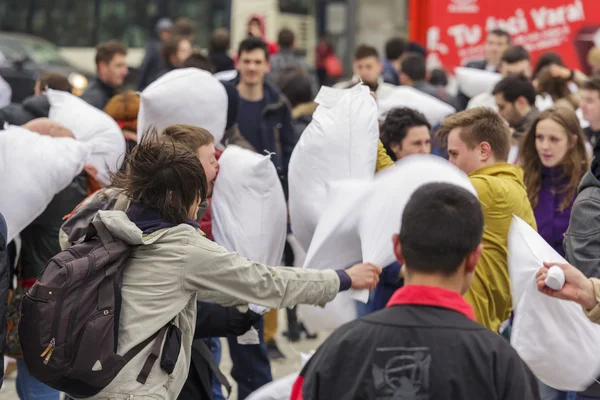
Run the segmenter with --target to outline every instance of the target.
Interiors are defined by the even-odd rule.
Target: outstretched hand
[[[351,279],[352,283],[351,288],[357,290],[366,289],[370,290],[370,291],[374,289],[379,281],[379,276],[383,270],[375,265],[366,263],[364,264],[357,264],[349,268],[345,271]]]
[[[541,268],[536,274],[536,282],[539,291],[549,296],[565,300],[575,301],[586,309],[592,309],[597,303],[592,282],[588,279],[576,268],[569,264],[544,263],[544,268]],[[561,268],[565,276],[565,285],[559,290],[553,290],[545,285],[545,280],[548,274],[548,269],[555,265]]]

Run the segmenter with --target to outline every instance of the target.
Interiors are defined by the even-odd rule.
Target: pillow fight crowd
[[[216,30],[207,54],[192,49],[193,31],[188,20],[158,22],[159,42],[149,44],[139,75],[137,91],[119,91],[128,72],[125,46],[115,40],[97,45],[97,75],[80,97],[74,96],[67,78],[57,73],[42,74],[30,99],[0,108],[0,178],[0,321],[6,368],[17,370],[17,390],[20,400],[72,398],[113,399],[224,399],[232,388],[219,369],[220,337],[228,338],[238,399],[600,399],[600,360],[576,370],[558,356],[561,346],[577,346],[600,322],[600,64],[600,49],[591,49],[588,59],[597,75],[588,76],[566,67],[557,53],[546,53],[534,66],[526,49],[512,45],[509,34],[499,29],[487,33],[485,60],[470,62],[463,70],[467,77],[492,72],[497,81],[478,94],[459,85],[453,94],[443,70],[427,71],[423,47],[401,39],[388,40],[383,61],[374,46],[360,45],[355,49],[352,80],[339,83],[340,63],[327,41],[319,42],[315,68],[294,52],[294,32],[283,28],[276,44],[265,40],[264,20],[255,15],[233,59],[228,56],[228,31]],[[412,160],[426,164],[439,159],[439,177],[423,178],[408,196],[383,246],[396,261],[382,266],[359,259],[352,265],[329,264],[329,269],[313,269],[299,260],[312,252],[321,223],[300,246],[293,220],[305,218],[301,206],[290,207],[298,190],[327,209],[325,192],[332,182],[360,178],[421,180],[400,171]],[[275,343],[278,309],[287,309],[287,341],[317,337],[295,305],[307,304],[326,312],[330,302],[365,288],[371,293],[366,304],[351,299],[357,318],[336,329],[293,377],[273,382],[269,360],[285,357]],[[568,321],[543,315],[556,329],[536,334],[543,339],[529,348],[542,358],[531,361],[515,343],[518,326],[532,316],[518,307],[527,301],[569,307]],[[515,285],[509,236],[517,217],[557,258],[529,262],[536,271]],[[345,137],[317,154],[327,171],[293,162],[315,142]],[[261,191],[276,200],[266,213],[251,204]],[[240,191],[228,194],[234,206],[219,204],[226,181],[237,182]],[[572,342],[549,346],[544,340],[571,331]],[[241,250],[245,242],[265,247],[256,259]],[[327,117],[335,113],[350,124],[328,125]],[[368,160],[366,174],[352,171],[358,160]],[[443,177],[445,170],[459,171],[465,182]],[[258,226],[232,219],[252,213]],[[368,132],[377,133],[367,146],[356,146]],[[258,187],[273,176],[275,184],[254,192],[245,189]],[[42,190],[39,209],[26,204]],[[343,102],[362,105],[353,112],[340,109]],[[549,366],[562,380],[549,379],[543,369]],[[574,361],[595,349],[580,349],[580,354],[567,354]],[[345,132],[358,120],[365,131]],[[115,127],[118,123],[119,137],[103,133]],[[62,148],[50,158],[42,151]],[[33,191],[28,183],[47,181]],[[515,290],[529,294],[517,301]],[[374,190],[373,196],[397,196]],[[432,110],[443,108],[451,111],[436,115]],[[363,212],[359,203],[350,213]],[[535,333],[521,330],[519,338]]]

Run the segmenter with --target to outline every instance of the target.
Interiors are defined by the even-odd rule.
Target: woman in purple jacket
[[[539,233],[558,253],[564,256],[563,237],[568,227],[571,210],[580,181],[588,166],[588,161],[585,145],[585,137],[581,128],[575,112],[567,108],[559,107],[552,107],[539,115],[524,138],[521,147],[521,162],[524,173],[524,180],[530,202],[534,211]]]
[[[541,113],[530,128],[521,145],[520,156],[528,197],[533,208],[539,233],[560,255],[564,257],[563,237],[568,228],[572,204],[576,197],[579,183],[588,166],[584,135],[575,112],[571,109],[555,106]],[[574,394],[557,390],[540,383],[541,400],[563,400],[573,398]]]

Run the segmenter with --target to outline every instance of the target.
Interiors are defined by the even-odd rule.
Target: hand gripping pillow
[[[71,182],[83,169],[84,164],[90,153],[90,146],[85,143],[79,142],[71,138],[55,138],[38,134],[20,127],[10,126],[5,130],[0,130],[0,179],[2,183],[0,191],[0,210],[5,218],[8,226],[8,243],[14,238],[43,212],[54,196],[68,186]]]
[[[216,243],[253,261],[272,266],[281,263],[287,232],[287,213],[284,194],[276,169],[268,155],[264,156],[236,146],[228,146],[219,159],[220,171],[215,183],[212,204],[213,233]]]
[[[401,86],[396,88],[384,99],[379,102],[379,115],[381,119],[384,119],[388,112],[395,108],[406,107],[416,110],[424,114],[431,126],[435,126],[448,116],[455,113],[456,109],[444,102],[432,96],[411,87]]]
[[[497,73],[473,68],[457,67],[455,71],[456,78],[460,91],[470,98],[472,98],[483,93],[491,93],[496,85],[502,78],[501,74]]]
[[[327,194],[326,187],[329,182],[347,179],[372,179],[375,171],[379,133],[377,117],[377,106],[367,87],[360,85],[345,90],[322,87],[316,99],[319,105],[313,116],[313,120],[303,133],[291,156],[288,175],[290,216],[293,233],[304,250],[308,249],[321,214],[326,206],[325,202]]]
[[[138,121],[138,141],[141,140],[146,131],[154,127],[159,133],[170,125],[179,124],[185,124],[203,128],[210,132],[215,137],[215,143],[220,143],[223,137],[226,125],[228,106],[228,100],[227,93],[222,83],[208,72],[195,68],[175,69],[164,75],[148,86],[142,93]]]
[[[91,149],[90,157],[86,160],[86,164],[90,164],[98,170],[98,179],[105,185],[110,183],[109,172],[117,172],[124,160],[126,150],[124,137],[119,126],[110,116],[90,105],[78,97],[63,91],[57,91],[48,89],[47,94],[51,106],[50,109],[49,118],[61,124],[72,131],[77,140],[88,143]]]
[[[578,304],[546,296],[538,291],[535,276],[538,270],[543,267],[543,262],[567,263],[537,232],[515,215],[511,225],[508,238],[508,262],[514,311],[514,317],[510,343],[532,371],[543,383],[559,390],[570,391],[583,391],[600,375],[600,326],[589,321]]]

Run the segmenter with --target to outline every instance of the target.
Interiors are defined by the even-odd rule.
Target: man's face
[[[176,66],[180,66],[189,58],[192,53],[192,45],[190,41],[186,39],[180,41],[178,47],[176,55],[176,63],[172,63]]]
[[[126,62],[126,56],[123,54],[115,54],[109,63],[101,62],[98,65],[100,78],[107,84],[113,88],[117,88],[123,85],[125,78],[128,73],[128,68]]]
[[[584,119],[591,123],[595,125],[600,122],[600,93],[596,90],[583,89],[580,93],[581,93],[581,101],[580,105],[583,115]]]
[[[213,143],[202,146],[198,149],[197,154],[200,161],[203,167],[207,178],[208,190],[207,197],[211,197],[213,192],[214,186],[215,181],[219,170],[219,166],[218,162],[216,158],[216,151]]]
[[[375,57],[366,57],[366,58],[355,60],[353,64],[353,72],[361,78],[363,82],[370,86],[377,85],[382,69],[380,61]]]
[[[399,160],[404,157],[417,154],[431,154],[431,137],[429,129],[425,126],[416,126],[408,129],[406,135],[401,144],[397,143],[392,143],[390,146],[397,160]]]
[[[448,145],[449,161],[467,174],[469,174],[482,167],[479,156],[478,155],[477,148],[471,149],[469,147],[460,137],[460,128],[455,128],[450,133],[448,137]]]
[[[240,74],[241,82],[250,86],[263,84],[265,75],[269,72],[270,66],[267,60],[264,50],[260,49],[256,49],[251,51],[243,51],[240,56],[238,62],[238,70]]]
[[[485,47],[485,57],[488,64],[495,66],[499,64],[503,53],[509,48],[508,38],[504,36],[498,36],[493,34],[489,34],[486,40]]]
[[[253,19],[250,23],[248,27],[248,31],[250,35],[254,37],[261,38],[262,36],[262,32],[261,25],[258,20]]]
[[[172,30],[168,29],[166,29],[159,32],[159,39],[162,41],[160,42],[164,42],[168,40],[172,37]]]
[[[502,65],[502,75],[505,76],[519,75],[523,75],[531,80],[532,75],[532,71],[531,62],[528,60],[523,60],[518,62],[511,64],[504,62]]]
[[[518,113],[515,103],[511,103],[507,101],[504,97],[503,93],[499,93],[495,95],[495,101],[498,107],[498,111],[501,117],[505,119],[509,124],[510,127],[516,127],[518,123],[522,120],[523,116]]]

